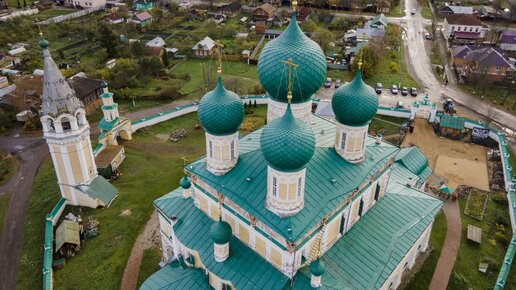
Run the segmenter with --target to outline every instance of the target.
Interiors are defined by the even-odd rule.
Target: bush
[[[397,73],[398,72],[398,68],[397,63],[393,62],[390,63],[390,68],[393,73]]]
[[[496,241],[504,245],[507,245],[509,242],[509,238],[507,234],[505,232],[497,231],[496,233],[495,231],[494,237]]]
[[[488,264],[488,269],[489,271],[498,272],[499,268],[499,263],[493,258],[489,256],[485,256],[487,257],[483,257],[482,262]]]
[[[496,203],[503,206],[507,206],[508,205],[508,201],[506,196],[504,194],[500,193],[497,193],[493,195],[492,200]]]
[[[397,55],[395,51],[394,50],[390,52],[389,57],[394,60],[395,60],[397,59]]]
[[[184,96],[180,93],[179,92],[179,87],[175,86],[164,89],[160,92],[159,97],[160,99],[165,100],[176,100],[183,97]]]

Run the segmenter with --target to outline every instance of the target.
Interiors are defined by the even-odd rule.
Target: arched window
[[[63,131],[67,131],[71,129],[71,125],[70,121],[68,117],[64,117],[62,118],[61,119],[61,124]]]
[[[362,198],[360,201],[359,208],[359,210],[358,215],[361,216],[362,216],[363,212],[364,202]]]
[[[377,185],[376,186],[375,195],[374,197],[375,201],[378,201],[380,192],[381,190],[380,182],[378,181]]]

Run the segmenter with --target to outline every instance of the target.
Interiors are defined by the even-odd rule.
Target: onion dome
[[[184,189],[189,189],[191,187],[191,183],[189,179],[185,174],[182,179],[180,181],[180,186]]]
[[[287,92],[288,70],[282,62],[291,58],[298,67],[294,70],[292,78],[293,82],[292,86],[293,94],[292,103],[299,103],[308,101],[311,97],[322,85],[326,78],[326,71],[327,67],[325,55],[319,45],[304,34],[298,25],[296,19],[296,12],[293,12],[291,22],[285,31],[278,37],[267,44],[261,53],[258,62],[258,74],[260,82],[267,92],[276,100],[282,102],[287,102]]]
[[[101,87],[104,88],[108,88],[108,83],[104,80],[102,80]]]
[[[271,167],[281,171],[296,171],[302,168],[310,161],[314,154],[315,146],[315,138],[312,129],[304,122],[294,117],[289,102],[285,114],[280,118],[274,120],[264,127],[261,136],[261,151]]]
[[[321,260],[320,258],[317,259],[310,264],[310,266],[309,266],[311,274],[318,277],[324,274],[325,272],[325,265]]]
[[[49,42],[44,38],[43,37],[41,33],[40,34],[41,36],[38,42],[39,46],[43,49],[44,49],[48,48],[49,44]]]
[[[342,86],[335,91],[332,100],[332,108],[337,121],[342,124],[353,126],[359,126],[368,124],[377,112],[379,104],[377,95],[374,89],[363,82],[361,70],[359,69],[354,79],[350,82]]]
[[[219,75],[216,88],[203,96],[199,104],[198,115],[201,123],[207,132],[213,135],[228,135],[237,132],[244,118],[244,106],[239,96],[235,93],[224,88],[221,78]]]
[[[232,235],[232,232],[231,227],[228,222],[222,221],[219,217],[219,220],[212,225],[210,229],[210,234],[211,238],[214,242],[216,244],[222,245],[228,243]]]

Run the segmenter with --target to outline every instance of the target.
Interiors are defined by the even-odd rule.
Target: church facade
[[[360,67],[354,80],[340,87],[333,96],[332,107],[336,117],[336,123],[311,115],[311,97],[323,84],[326,74],[326,60],[320,47],[302,33],[296,21],[296,12],[288,28],[277,38],[267,44],[260,56],[258,68],[259,77],[269,97],[267,126],[239,139],[238,130],[244,116],[243,103],[236,94],[224,88],[220,68],[217,87],[200,100],[198,116],[206,132],[206,157],[184,166],[185,173],[179,188],[154,201],[158,214],[163,262],[165,266],[145,281],[142,289],[396,289],[405,270],[412,267],[419,253],[427,249],[433,222],[443,203],[422,191],[431,172],[427,160],[417,148],[401,148],[367,135],[369,123],[378,110],[378,99],[374,90],[363,82]]]

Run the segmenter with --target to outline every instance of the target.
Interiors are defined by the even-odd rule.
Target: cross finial
[[[180,159],[183,161],[183,168],[185,166],[188,160],[184,155],[179,158]],[[186,171],[185,172],[186,174]]]
[[[362,63],[362,58],[360,58],[358,62],[358,69],[362,69],[363,61]]]
[[[288,67],[288,90],[287,99],[289,103],[291,102],[292,98],[292,67],[294,67],[295,68],[299,66],[293,62],[292,58],[290,58],[286,61],[282,61],[282,63],[287,65]]]
[[[218,203],[219,215],[219,219],[222,219],[222,205],[224,200],[224,196],[223,195],[219,193],[218,196]]]
[[[224,47],[224,45],[218,41],[216,41],[214,42],[217,49],[218,64],[217,73],[220,76],[222,72],[222,50]]]

